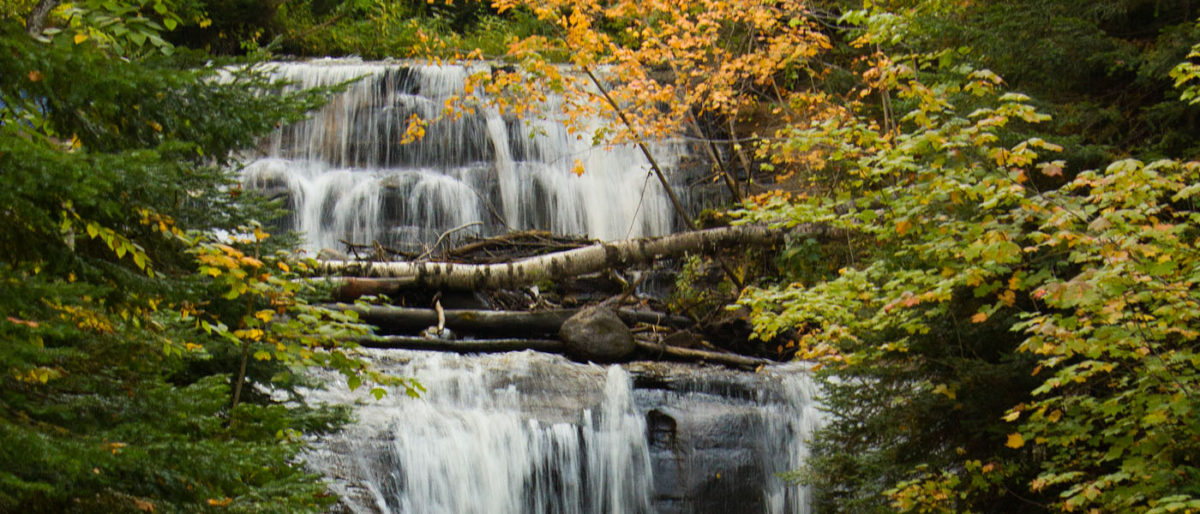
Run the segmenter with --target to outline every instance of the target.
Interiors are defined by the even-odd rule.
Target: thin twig
[[[419,261],[429,258],[433,252],[437,249],[446,237],[454,233],[473,226],[482,225],[483,223],[479,221],[474,221],[456,227],[442,233],[431,247],[425,252],[418,256],[416,260]]]
[[[649,162],[653,171],[667,193],[670,200],[676,211],[692,231],[699,230],[694,221],[684,208],[682,204],[658,163],[643,141],[636,128],[628,118],[623,110],[610,95],[607,90],[588,66],[581,66],[584,71],[622,122],[631,132],[638,147]],[[721,256],[715,255],[723,270],[734,285],[740,290],[744,288],[743,282]]]

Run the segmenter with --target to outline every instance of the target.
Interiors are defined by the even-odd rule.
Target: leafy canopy
[[[323,101],[324,91],[291,92],[244,67],[231,72],[201,64],[209,57],[184,48],[136,52],[139,38],[95,13],[128,8],[127,4],[84,2],[58,8],[51,21],[65,30],[31,39],[7,11],[0,24],[0,190],[0,399],[0,510],[28,512],[195,511],[218,507],[247,512],[322,511],[334,500],[296,461],[304,434],[331,430],[346,417],[342,410],[307,406],[290,389],[303,382],[302,368],[318,364],[342,371],[353,384],[390,381],[374,374],[338,341],[364,330],[353,317],[308,305],[316,292],[294,274],[306,265],[290,252],[287,237],[269,237],[253,220],[267,218],[273,210],[240,191],[230,172],[230,155],[282,123],[295,120]],[[173,18],[154,1],[122,15],[127,30],[138,16]],[[288,396],[288,404],[272,399],[271,392]],[[72,9],[99,9],[87,17]]]
[[[1079,511],[1172,512],[1198,509],[1195,392],[1198,384],[1195,319],[1200,313],[1195,196],[1200,165],[1194,162],[1118,160],[1100,170],[1074,173],[1056,156],[1063,148],[1031,133],[1050,120],[1025,95],[1003,91],[999,76],[963,65],[953,51],[907,54],[888,50],[906,38],[909,19],[879,8],[846,15],[863,26],[854,43],[871,51],[863,61],[858,98],[879,99],[884,109],[857,102],[825,109],[833,115],[789,127],[765,151],[782,164],[820,169],[828,193],[769,196],[742,213],[742,219],[783,225],[824,224],[844,235],[846,244],[803,246],[838,264],[835,270],[801,268],[780,284],[747,290],[739,303],[750,311],[760,337],[792,337],[804,356],[821,361],[833,422],[817,443],[818,457],[802,478],[817,483],[826,508],[850,511]]]

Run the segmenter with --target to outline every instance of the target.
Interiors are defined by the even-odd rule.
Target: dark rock
[[[583,309],[564,322],[559,332],[560,339],[565,343],[567,356],[579,361],[608,362],[619,362],[627,360],[637,348],[629,329],[611,309],[601,306],[594,306]]]
[[[685,348],[696,348],[700,346],[702,342],[700,336],[690,331],[683,330],[672,333],[664,337],[662,343],[666,345]]]

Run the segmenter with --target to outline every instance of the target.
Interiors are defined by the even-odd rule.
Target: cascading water
[[[316,442],[307,459],[313,469],[329,477],[342,498],[341,509],[355,513],[472,514],[806,513],[808,491],[785,483],[775,474],[800,467],[807,455],[805,442],[820,419],[806,372],[795,365],[777,365],[755,374],[667,363],[640,363],[606,367],[573,363],[560,356],[528,352],[475,356],[370,349],[367,356],[384,372],[418,378],[429,390],[420,400],[394,394],[378,402],[347,390],[335,377],[327,377],[332,389],[308,392],[309,400],[355,405],[356,422],[340,433]],[[677,227],[662,185],[650,177],[646,159],[633,146],[592,147],[590,134],[570,134],[554,120],[518,120],[487,109],[430,123],[422,140],[402,145],[410,115],[437,120],[448,97],[463,94],[468,67],[329,60],[272,65],[274,73],[303,87],[331,85],[362,77],[308,120],[277,130],[243,171],[243,184],[285,198],[292,212],[291,227],[304,232],[309,250],[341,247],[341,240],[417,251],[453,229],[467,227],[456,235],[485,235],[530,228],[609,239],[666,234]],[[656,160],[682,185],[683,144],[651,144]],[[577,159],[584,165],[582,177],[571,172]]]
[[[674,228],[674,215],[661,184],[650,179],[648,162],[634,145],[593,146],[591,133],[570,134],[554,119],[517,119],[486,107],[454,117],[442,117],[445,101],[455,95],[481,100],[479,93],[466,94],[463,81],[472,70],[462,66],[377,63],[342,59],[270,65],[273,73],[302,87],[329,86],[362,77],[308,120],[277,130],[242,172],[245,185],[285,197],[293,213],[291,227],[305,233],[309,250],[343,247],[340,241],[416,249],[454,228],[471,225],[455,235],[491,235],[509,230],[538,229],[602,239],[617,239],[667,234]],[[683,154],[683,144],[651,144],[656,160],[673,176]],[[410,115],[432,121],[422,139],[402,145]],[[571,172],[577,159],[584,167],[582,176]]]
[[[474,356],[371,349],[370,358],[386,372],[418,378],[429,390],[418,400],[395,394],[379,402],[348,390],[333,377],[330,390],[308,392],[309,400],[344,404],[357,402],[355,423],[341,433],[318,442],[308,457],[309,465],[330,477],[343,499],[341,508],[354,513],[497,513],[627,514],[648,513],[807,513],[807,491],[785,483],[774,474],[800,467],[806,454],[803,443],[820,420],[806,371],[797,365],[778,365],[756,374],[665,363],[643,363],[607,367],[573,363],[559,356],[529,352]]]

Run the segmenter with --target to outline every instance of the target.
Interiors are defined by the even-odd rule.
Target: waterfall
[[[314,441],[305,459],[312,470],[324,474],[341,498],[340,510],[357,513],[471,514],[807,513],[808,490],[784,482],[776,474],[801,467],[807,455],[805,443],[821,420],[807,372],[801,365],[773,365],[756,374],[671,363],[642,362],[608,367],[570,362],[561,356],[526,352],[469,356],[389,350],[363,350],[376,367],[394,375],[418,378],[429,391],[416,400],[394,392],[379,402],[347,389],[337,376],[322,376],[330,389],[306,391],[308,401],[354,406],[355,421],[341,432]],[[465,91],[464,78],[487,65],[441,66],[340,59],[270,65],[271,72],[302,87],[329,86],[360,78],[308,119],[275,131],[248,160],[241,177],[244,185],[283,199],[292,214],[288,226],[305,233],[307,249],[341,248],[340,240],[417,252],[455,228],[457,238],[533,228],[603,239],[662,235],[677,228],[670,202],[639,150],[631,145],[593,146],[591,129],[571,134],[556,118],[518,119],[485,107],[453,118],[440,118],[445,101],[457,95],[484,106],[486,98]],[[651,142],[651,152],[679,187],[688,183],[687,152],[682,143]],[[413,114],[431,122],[421,140],[401,145]],[[583,175],[572,173],[577,160],[583,164]],[[563,99],[549,98],[549,112]]]
[[[525,513],[602,514],[746,512],[779,514],[807,512],[807,491],[774,475],[803,465],[805,440],[820,421],[807,372],[799,365],[778,365],[756,374],[664,363],[642,363],[607,367],[569,362],[561,356],[528,352],[470,356],[388,350],[366,350],[375,364],[390,373],[418,378],[429,391],[416,400],[395,392],[378,402],[361,392],[351,392],[333,376],[328,390],[307,391],[308,400],[355,405],[356,421],[345,430],[316,442],[306,458],[310,466],[330,478],[344,511],[359,513]]]
[[[364,62],[353,59],[331,59],[296,63],[272,63],[271,73],[300,87],[329,86],[360,78],[308,119],[275,131],[249,159],[241,178],[247,186],[284,198],[292,214],[289,227],[305,233],[307,249],[340,248],[342,240],[363,244],[380,244],[409,251],[422,248],[453,228],[471,225],[455,235],[491,235],[511,230],[537,229],[601,239],[617,239],[667,234],[675,228],[674,212],[661,185],[650,177],[648,161],[633,144],[593,146],[591,131],[571,135],[556,119],[519,119],[486,107],[455,117],[442,117],[444,103],[455,94],[483,106],[481,92],[464,93],[464,81],[469,73],[487,69],[486,65],[424,65],[390,62]],[[686,153],[682,143],[651,143],[656,160],[679,182]],[[410,115],[431,121],[422,139],[402,145]],[[577,160],[586,170],[581,176],[571,172]],[[561,99],[551,98],[547,111],[554,111]]]

